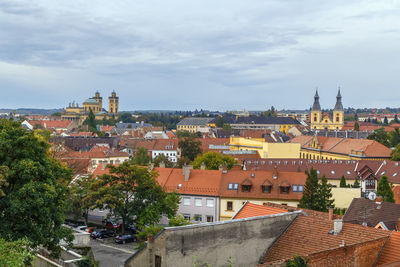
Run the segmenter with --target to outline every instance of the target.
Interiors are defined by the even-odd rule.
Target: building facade
[[[326,113],[322,114],[321,105],[320,107],[318,91],[317,90],[314,99],[314,104],[313,104],[310,116],[311,122],[311,130],[342,130],[344,123],[344,111],[342,103],[342,99],[341,94],[339,89],[337,96],[337,100],[332,114]]]

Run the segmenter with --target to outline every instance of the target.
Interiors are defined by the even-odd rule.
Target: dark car
[[[105,229],[95,229],[90,235],[91,238],[97,238],[101,239],[105,237],[111,237],[115,235],[114,231]]]
[[[115,242],[118,243],[123,244],[131,242],[136,242],[137,240],[138,239],[134,236],[130,234],[126,234],[124,235],[120,235],[115,237]]]

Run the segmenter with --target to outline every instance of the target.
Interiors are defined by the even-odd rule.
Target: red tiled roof
[[[392,189],[392,190],[394,194],[395,203],[398,204],[400,204],[400,186],[394,186]]]
[[[42,126],[47,129],[48,128],[60,128],[64,129],[71,125],[72,121],[62,120],[39,120],[37,121],[31,120],[26,121],[33,126],[34,126],[37,124],[41,125]]]
[[[231,219],[238,219],[254,217],[261,216],[276,214],[284,213],[288,212],[287,210],[271,207],[251,203],[247,201],[234,217]]]
[[[378,261],[377,266],[400,266],[400,232],[397,232],[393,231],[388,242],[386,243],[381,255],[380,256]]]
[[[264,263],[268,263],[290,259],[295,255],[299,255],[305,257],[316,253],[339,248],[343,241],[346,247],[347,246],[364,243],[376,240],[388,239],[391,232],[383,230],[347,223],[343,223],[343,227],[340,233],[336,235],[330,234],[328,233],[334,228],[333,221],[331,221],[310,215],[300,215],[289,228],[268,251],[264,259]]]

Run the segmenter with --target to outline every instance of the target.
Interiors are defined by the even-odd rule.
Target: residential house
[[[128,139],[127,141],[125,138],[123,144],[121,141],[121,146],[123,146],[125,151],[133,158],[136,154],[136,153],[139,148],[143,148],[147,150],[148,156],[154,159],[159,155],[163,154],[168,157],[171,162],[176,163],[179,158],[178,139],[150,139],[146,140],[134,139]]]
[[[77,137],[57,137],[51,138],[50,142],[56,144],[61,144],[75,151],[90,151],[94,146],[98,145],[107,144],[111,148],[118,149],[119,147],[120,138],[116,137],[89,137],[79,136]]]
[[[177,124],[177,131],[201,132],[210,132],[211,128],[215,127],[215,124],[216,118],[209,118],[191,117],[187,117],[182,120],[178,123]]]
[[[295,119],[291,117],[275,117],[253,116],[248,117],[240,117],[236,118],[234,122],[230,123],[231,129],[241,129],[241,130],[245,129],[268,130],[279,131],[285,133],[292,127],[301,123]]]

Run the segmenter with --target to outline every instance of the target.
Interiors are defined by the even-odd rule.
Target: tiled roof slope
[[[284,210],[288,210],[286,211],[291,212],[298,210],[301,210],[306,212],[308,215],[316,217],[321,219],[328,220],[329,218],[329,213],[327,212],[316,211],[308,209],[301,208],[284,205],[279,204],[270,202],[264,202],[263,205],[264,206],[276,208]],[[342,215],[334,214],[332,219],[338,219],[342,218]]]
[[[276,214],[285,213],[289,211],[287,210],[265,206],[252,203],[251,203],[247,201],[234,217],[231,219],[238,219],[254,217],[261,216]]]
[[[378,261],[377,266],[400,266],[400,232],[392,232],[389,241],[386,243],[381,255],[380,256]]]
[[[192,117],[189,117],[185,118],[178,123],[176,124],[179,125],[190,125],[205,126],[209,123],[215,119],[216,118],[206,118]]]
[[[361,224],[366,221],[367,226],[374,227],[380,222],[383,222],[389,230],[397,230],[398,219],[400,218],[400,205],[388,202],[377,202],[373,201],[363,198],[354,198],[352,201],[343,218],[344,221],[355,224]]]
[[[266,263],[290,259],[295,255],[306,256],[316,253],[339,248],[343,241],[346,246],[364,243],[380,239],[387,239],[391,235],[389,231],[361,226],[347,223],[343,223],[343,227],[340,233],[336,235],[330,234],[329,233],[334,227],[334,222],[313,216],[307,216],[299,216],[289,228],[266,254],[264,261]]]

